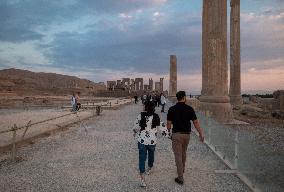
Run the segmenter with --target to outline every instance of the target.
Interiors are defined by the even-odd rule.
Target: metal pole
[[[205,111],[205,120],[208,131],[208,143],[211,144],[211,126],[210,119],[210,115],[209,111]]]
[[[235,169],[238,169],[238,164],[239,154],[238,149],[239,139],[239,135],[238,130],[236,130],[235,135],[235,152],[234,163]]]

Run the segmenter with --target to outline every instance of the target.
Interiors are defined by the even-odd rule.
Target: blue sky
[[[201,87],[201,22],[202,0],[57,0],[0,0],[0,69],[11,68],[19,68],[39,72],[52,72],[76,76],[96,81],[115,80],[124,77],[142,77],[146,79],[153,77],[155,81],[160,77],[165,77],[165,85],[168,85],[169,59],[169,54],[176,54],[178,59],[178,88],[182,89],[199,91]],[[241,0],[242,89],[243,90],[267,90],[284,89],[284,0]]]

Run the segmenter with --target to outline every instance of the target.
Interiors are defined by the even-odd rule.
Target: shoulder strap
[[[154,128],[158,126],[160,126],[160,119],[158,115],[159,114],[154,113],[153,116],[152,124],[152,128]]]
[[[141,130],[145,130],[146,126],[147,126],[146,121],[145,112],[141,112],[141,119],[139,125],[141,128]]]

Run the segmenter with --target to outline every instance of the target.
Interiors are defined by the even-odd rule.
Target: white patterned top
[[[133,130],[135,134],[134,136],[137,141],[142,144],[147,145],[156,145],[157,141],[157,135],[159,131],[162,135],[162,136],[170,138],[171,137],[171,133],[168,130],[163,122],[160,122],[160,126],[154,127],[153,129],[152,125],[153,119],[153,115],[149,116],[145,116],[146,120],[146,125],[145,129],[141,129],[140,124],[141,118],[141,114],[139,114],[135,122]]]

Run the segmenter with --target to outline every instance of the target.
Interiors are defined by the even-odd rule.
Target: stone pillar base
[[[242,106],[243,102],[242,96],[238,95],[230,95],[230,102],[232,106],[238,108]]]
[[[200,111],[207,114],[209,113],[210,117],[211,117],[221,123],[229,123],[233,120],[233,116],[232,107],[230,103],[217,103],[201,102],[200,105]]]

